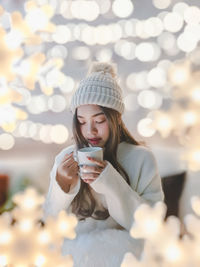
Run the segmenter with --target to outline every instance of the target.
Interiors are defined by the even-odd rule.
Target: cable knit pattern
[[[122,91],[116,80],[115,75],[111,76],[113,75],[108,71],[112,71],[112,65],[110,65],[110,69],[106,67],[110,64],[105,64],[105,70],[97,71],[96,67],[95,69],[96,71],[89,74],[90,75],[81,81],[78,88],[75,92],[72,98],[70,108],[73,114],[75,112],[76,108],[81,105],[90,104],[94,104],[103,106],[111,108],[118,111],[122,114],[124,110],[124,105],[122,95]],[[101,67],[104,65],[100,63]]]

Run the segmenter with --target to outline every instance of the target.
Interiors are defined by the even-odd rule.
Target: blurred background
[[[0,182],[1,204],[15,192],[29,185],[34,185],[42,194],[47,192],[49,181],[49,173],[52,167],[56,154],[65,147],[73,143],[71,126],[72,116],[69,110],[70,99],[80,80],[86,76],[89,65],[93,61],[111,61],[117,64],[119,81],[123,91],[126,109],[123,118],[128,128],[136,139],[145,141],[155,154],[162,179],[182,173],[187,173],[183,189],[181,193],[181,216],[190,211],[189,197],[195,194],[199,194],[200,184],[200,68],[200,2],[196,0],[181,1],[169,0],[44,0],[25,1],[21,0],[0,0],[0,9]]]

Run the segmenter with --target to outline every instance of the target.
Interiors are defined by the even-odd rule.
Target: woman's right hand
[[[65,193],[68,193],[70,189],[70,188],[74,187],[77,183],[79,178],[78,174],[79,170],[78,163],[74,160],[73,156],[73,152],[69,154],[66,154],[59,166],[58,165],[56,176],[56,180],[61,188]]]

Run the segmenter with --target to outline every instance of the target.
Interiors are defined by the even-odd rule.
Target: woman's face
[[[98,105],[89,104],[87,105],[83,105],[78,107],[77,110],[77,118],[80,125],[80,129],[83,136],[88,142],[90,145],[95,146],[104,147],[109,137],[109,127],[107,119],[105,115],[101,109]]]

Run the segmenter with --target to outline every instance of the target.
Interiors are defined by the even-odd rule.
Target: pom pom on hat
[[[116,70],[117,68],[115,64],[111,64],[104,62],[93,62],[93,63],[89,70],[88,74],[90,74],[94,72],[101,72],[105,74],[108,73],[114,78],[116,78]]]
[[[115,72],[116,67],[114,64],[94,62],[89,70],[87,77],[81,81],[78,88],[74,94],[71,101],[71,106],[70,106],[72,113],[75,113],[76,108],[82,105],[90,104],[94,104],[105,107],[111,108],[118,111],[122,114],[124,110],[124,105],[122,95],[122,91],[116,80],[116,70]]]

